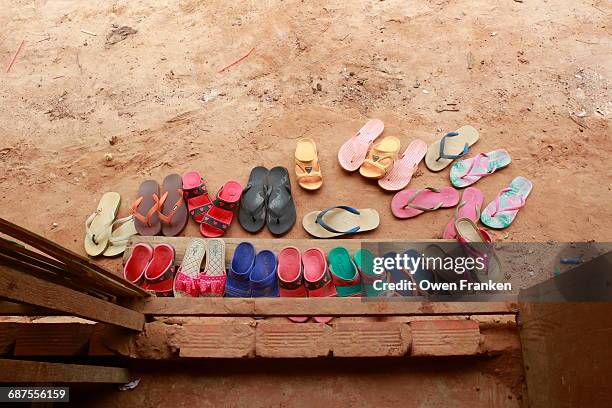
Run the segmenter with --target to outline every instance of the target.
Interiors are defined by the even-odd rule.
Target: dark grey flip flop
[[[135,227],[138,233],[143,236],[156,236],[161,230],[161,223],[158,216],[159,190],[159,185],[157,181],[153,180],[147,180],[140,185],[138,193],[139,196],[132,206],[132,213],[134,216]]]
[[[288,170],[284,167],[278,167],[272,168],[268,174],[268,186],[267,225],[270,231],[276,235],[282,235],[289,231],[295,223],[296,219],[296,211],[295,204],[292,197],[291,188]]]
[[[182,177],[178,174],[170,174],[163,179],[162,188],[162,197],[167,194],[160,211],[159,217],[162,224],[162,234],[165,236],[176,236],[183,230],[186,225],[188,218],[188,210],[183,197],[182,182]]]
[[[251,170],[248,183],[243,191],[240,204],[240,208],[238,216],[241,226],[247,231],[253,233],[257,232],[262,229],[265,224],[266,218],[266,206],[268,183],[268,169],[259,165]]]

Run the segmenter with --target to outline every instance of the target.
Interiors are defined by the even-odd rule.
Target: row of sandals
[[[281,167],[267,168],[259,166],[252,169],[245,189],[236,181],[229,181],[220,188],[214,199],[210,198],[206,183],[198,171],[190,171],[183,175],[171,174],[164,179],[161,188],[155,180],[144,181],[139,188],[138,199],[132,204],[132,215],[116,219],[121,197],[116,192],[104,193],[96,211],[86,220],[85,250],[91,255],[115,256],[123,252],[129,238],[134,234],[176,236],[184,229],[189,217],[199,224],[201,235],[210,238],[223,236],[231,223],[237,210],[240,224],[248,232],[255,233],[266,226],[274,235],[281,236],[291,229],[297,220],[288,169]],[[385,129],[381,120],[371,119],[354,136],[343,144],[338,153],[339,164],[347,171],[358,171],[365,177],[376,179],[382,188],[397,192],[391,201],[391,211],[398,219],[411,218],[423,213],[457,206],[455,215],[449,222],[444,233],[445,238],[454,238],[454,219],[466,217],[494,228],[504,228],[510,225],[532,190],[532,183],[524,177],[517,177],[490,202],[481,213],[484,197],[478,189],[468,187],[459,200],[459,192],[452,187],[428,187],[421,189],[406,188],[417,166],[424,159],[429,170],[440,171],[451,164],[450,183],[457,188],[467,187],[509,165],[511,161],[510,155],[502,149],[460,160],[479,139],[478,131],[471,126],[464,126],[446,135],[428,147],[422,140],[413,140],[403,153],[399,155],[401,142],[393,136],[386,136],[377,141]],[[302,219],[303,228],[311,235],[320,238],[331,238],[374,230],[381,221],[378,212],[372,208],[358,209],[344,204],[305,214]],[[309,191],[322,187],[323,179],[315,141],[305,138],[297,142],[295,154],[295,172],[298,184]]]

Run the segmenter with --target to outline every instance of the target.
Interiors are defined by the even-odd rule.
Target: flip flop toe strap
[[[439,194],[440,190],[432,187],[426,187],[423,189],[419,189],[414,192],[408,199],[406,204],[401,208],[405,209],[408,207],[423,211],[433,211],[437,210],[442,207],[444,203],[443,201],[439,202],[439,203],[432,207],[424,207],[414,203],[417,197],[422,193],[426,191],[431,191]]]
[[[292,195],[290,186],[285,184],[280,188],[284,188],[287,194],[286,196],[282,196],[282,190],[277,190],[273,196],[274,189],[272,187],[268,187],[267,193],[268,203],[268,213],[279,222],[281,217],[285,211],[286,208],[291,204],[292,200]]]
[[[160,205],[160,200],[157,194],[153,193],[153,198],[155,203],[149,210],[146,215],[142,215],[142,214],[138,212],[138,208],[143,200],[142,196],[137,199],[133,204],[131,209],[131,213],[134,217],[136,219],[140,221],[150,227],[151,226],[150,222],[151,218],[155,213],[159,211]]]
[[[439,157],[435,160],[438,161],[441,159],[447,159],[452,160],[460,158],[464,156],[468,153],[469,149],[469,144],[467,143],[465,144],[462,152],[458,154],[454,155],[446,154],[444,152],[446,139],[451,137],[455,137],[460,134],[456,132],[450,132],[444,135],[440,141]]]
[[[91,226],[95,218],[101,214],[102,209],[98,209],[87,218],[85,223],[86,233],[87,238],[96,245],[101,242],[108,238],[111,228],[112,224],[106,224],[102,226],[94,231],[91,230]]]
[[[171,225],[172,220],[177,211],[184,203],[183,198],[184,194],[182,189],[177,189],[178,194],[179,192],[179,197],[177,201],[172,208],[168,215],[164,215],[162,212],[163,206],[168,196],[168,192],[165,192],[160,200],[159,206],[160,208],[158,216],[160,220],[164,223]]]
[[[500,200],[502,195],[507,192],[512,191],[512,188],[505,188],[500,191],[497,196],[495,200],[495,208],[490,214],[490,216],[494,216],[499,212],[519,210],[521,208],[525,206],[525,200],[523,196],[518,196],[520,199],[520,204],[515,206],[500,208],[501,204]]]
[[[350,206],[346,206],[340,205],[342,206],[337,206],[328,208],[320,212],[317,217],[315,222],[323,228],[330,232],[338,234],[349,234],[357,232],[361,229],[359,225],[344,231],[338,230],[328,225],[323,219],[326,214],[330,211],[334,209],[340,209],[345,210],[353,214],[359,215],[361,213],[356,209]]]
[[[460,178],[463,179],[467,177],[483,177],[491,175],[497,171],[498,167],[494,164],[492,169],[483,173],[473,173],[472,171],[474,167],[481,158],[488,158],[488,155],[485,153],[480,153],[474,157],[471,162],[466,171]]]

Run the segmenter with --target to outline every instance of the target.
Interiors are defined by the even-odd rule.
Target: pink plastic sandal
[[[455,239],[457,235],[455,227],[455,220],[462,218],[467,218],[477,223],[480,217],[480,211],[483,203],[484,197],[482,192],[476,188],[469,187],[463,191],[461,200],[455,211],[453,218],[451,218],[447,224],[443,234],[443,239]]]
[[[423,189],[408,189],[398,192],[393,198],[391,204],[392,212],[396,217],[401,219],[414,217],[425,212],[434,211],[441,208],[447,208],[455,206],[459,200],[459,196],[458,191],[451,187],[446,187],[439,189],[431,187],[427,187]]]
[[[427,144],[418,138],[410,143],[398,160],[395,161],[393,166],[389,172],[382,178],[378,180],[379,187],[389,191],[397,191],[406,187],[409,183],[418,165],[423,159],[427,151]]]
[[[338,153],[338,159],[341,166],[348,171],[354,171],[358,169],[364,161],[367,155],[369,149],[374,140],[381,135],[384,129],[384,125],[382,121],[377,119],[371,119],[350,139],[342,145]]]

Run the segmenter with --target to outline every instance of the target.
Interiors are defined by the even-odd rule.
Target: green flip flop
[[[328,253],[329,268],[331,272],[333,281],[336,287],[337,292],[337,296],[342,297],[361,296],[361,279],[357,267],[353,261],[349,252],[345,247],[335,247]]]

